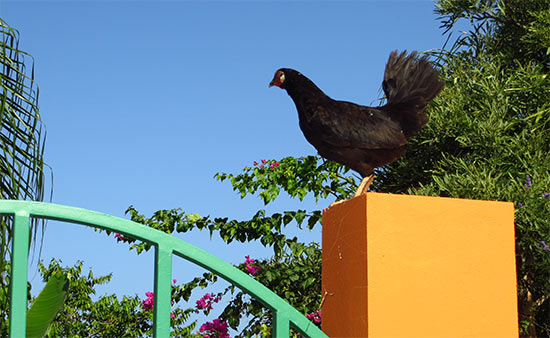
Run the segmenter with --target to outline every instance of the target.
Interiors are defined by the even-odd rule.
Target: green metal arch
[[[323,338],[327,336],[307,318],[274,293],[259,282],[230,264],[199,248],[166,233],[123,218],[79,208],[49,203],[7,200],[0,200],[0,214],[14,216],[13,232],[10,319],[10,337],[25,337],[27,301],[27,280],[29,225],[30,217],[63,221],[90,226],[121,233],[152,244],[155,248],[155,258],[154,285],[155,297],[154,318],[154,337],[168,337],[170,330],[170,315],[172,260],[173,254],[181,257],[217,274],[246,292],[261,302],[273,312],[273,337],[289,337],[290,326],[308,337]]]

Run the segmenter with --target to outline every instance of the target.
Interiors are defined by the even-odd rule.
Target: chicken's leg
[[[354,196],[355,197],[362,195],[367,193],[368,189],[374,178],[374,173],[369,176],[364,178],[363,179]],[[340,200],[330,204],[329,208],[335,205],[345,202],[347,200]]]
[[[363,179],[354,196],[355,197],[362,195],[367,193],[368,189],[374,178],[374,174],[371,174],[370,176],[363,178]]]

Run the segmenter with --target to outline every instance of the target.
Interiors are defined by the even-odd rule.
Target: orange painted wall
[[[514,208],[512,203],[418,196],[369,193],[331,207],[325,211],[323,218],[323,290],[325,297],[322,307],[322,329],[331,337],[518,337],[515,263]]]

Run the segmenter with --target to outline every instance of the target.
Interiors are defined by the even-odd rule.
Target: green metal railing
[[[6,200],[0,200],[0,214],[13,216],[13,230],[10,315],[10,337],[24,337],[26,328],[27,298],[27,280],[30,221],[30,217],[70,222],[95,227],[131,236],[139,240],[150,243],[155,247],[154,289],[155,297],[153,337],[170,337],[170,316],[172,261],[173,254],[181,257],[217,274],[246,292],[264,304],[273,314],[273,337],[289,337],[290,327],[309,337],[329,338],[308,319],[265,286],[230,264],[189,243],[160,231],[126,219],[84,209],[48,203]]]

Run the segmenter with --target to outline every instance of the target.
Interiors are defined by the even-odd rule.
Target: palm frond
[[[8,199],[20,199],[42,201],[44,196],[44,170],[43,156],[45,133],[38,109],[38,89],[34,81],[34,62],[29,54],[18,49],[19,40],[17,31],[7,25],[4,21],[0,19],[0,137],[0,198]],[[30,75],[27,70],[27,58],[31,59]]]
[[[38,109],[38,100],[39,92],[34,80],[34,62],[32,56],[18,48],[20,34],[0,18],[0,199],[13,199],[42,201],[44,196],[44,167],[43,156],[45,137],[45,130]],[[8,289],[11,254],[10,250],[12,221],[11,217],[0,217],[0,255],[2,259],[0,266],[0,293],[6,295]],[[9,317],[8,297],[0,297],[0,307],[2,315],[0,319],[0,336],[8,333],[3,329]],[[39,225],[44,229],[44,223],[35,221],[31,223],[34,242],[35,244]],[[30,75],[27,67],[30,63]]]

